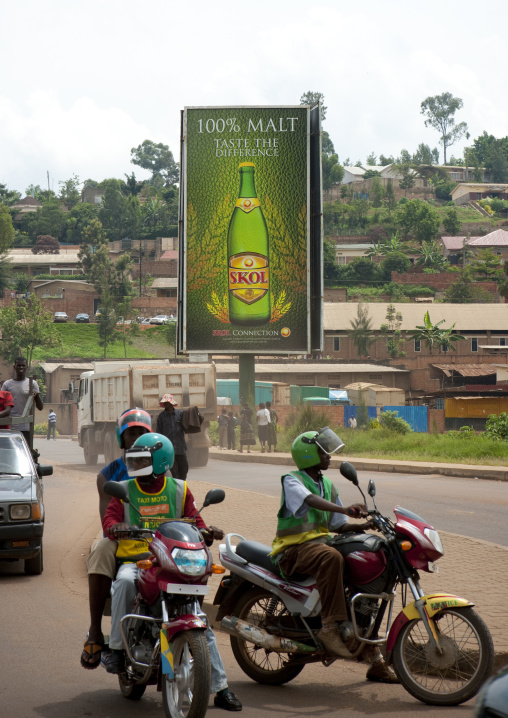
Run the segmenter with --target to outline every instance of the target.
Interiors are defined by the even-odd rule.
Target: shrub
[[[389,431],[400,434],[406,434],[412,432],[412,428],[406,421],[399,417],[396,411],[383,411],[379,417],[379,421],[382,427],[383,428]]]
[[[508,414],[503,411],[500,415],[490,414],[487,420],[485,433],[487,437],[498,440],[504,441],[508,441]]]
[[[34,425],[34,435],[47,435],[48,427],[47,421],[46,423],[38,423]],[[57,429],[56,431],[56,435],[60,435]]]
[[[288,416],[285,426],[286,438],[291,444],[296,437],[305,432],[310,431],[316,431],[330,423],[329,418],[326,413],[308,405],[303,405],[300,407],[296,407]]]

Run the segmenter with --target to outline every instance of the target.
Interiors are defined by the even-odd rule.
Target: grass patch
[[[41,349],[37,348],[34,352],[34,359],[38,361],[45,361],[48,357],[61,359],[79,357],[85,360],[91,360],[102,359],[104,354],[103,348],[99,346],[97,329],[97,324],[70,324],[58,324],[54,326],[63,342],[60,348]],[[120,329],[114,332],[115,340],[108,345],[106,359],[144,359],[174,357],[174,348],[166,343],[162,334],[162,327],[156,326],[141,330],[139,336],[131,338],[132,344],[127,344],[127,357],[125,357],[123,341]]]

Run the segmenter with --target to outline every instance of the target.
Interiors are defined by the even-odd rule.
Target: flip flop
[[[104,648],[104,643],[100,641],[88,641],[84,642],[84,646],[80,661],[83,668],[90,670],[98,667],[101,661],[101,653]]]

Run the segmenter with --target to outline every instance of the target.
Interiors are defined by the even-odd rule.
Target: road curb
[[[508,467],[498,466],[481,466],[458,464],[448,464],[433,462],[413,462],[362,458],[364,457],[348,457],[340,454],[340,457],[332,456],[331,466],[338,469],[342,461],[351,461],[358,471],[375,471],[391,473],[403,473],[427,475],[439,475],[463,478],[482,479],[500,481],[508,481]],[[214,447],[209,449],[209,459],[234,462],[257,463],[291,466],[293,462],[290,453],[261,453],[257,451],[249,453],[236,451],[222,450]]]

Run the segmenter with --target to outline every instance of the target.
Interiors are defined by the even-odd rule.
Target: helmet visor
[[[330,455],[336,452],[342,451],[345,445],[337,434],[328,427],[325,427],[320,430],[314,439],[314,442],[326,453]]]
[[[149,475],[153,473],[152,460],[152,456],[150,451],[138,451],[126,452],[126,464],[129,476],[134,477]]]

